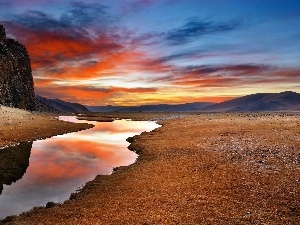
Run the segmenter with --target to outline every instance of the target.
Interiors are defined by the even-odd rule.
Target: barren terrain
[[[38,207],[17,217],[8,217],[1,223],[14,224],[153,224],[300,224],[300,218],[300,120],[300,114],[227,114],[193,114],[161,116],[160,122],[163,126],[149,133],[145,132],[133,139],[129,148],[138,152],[139,156],[138,162],[130,166],[119,168],[110,176],[98,176],[77,193],[72,194],[69,200],[62,204],[48,203],[46,207]],[[157,117],[146,114],[143,119],[153,119]],[[134,117],[132,114],[122,118]]]
[[[56,120],[54,115],[48,114],[34,114],[28,111],[23,110],[15,108],[11,108],[3,106],[0,106],[0,148],[5,146],[12,145],[22,142],[32,141],[33,140],[46,138],[51,136],[80,130],[85,129],[92,127],[92,125],[84,124],[77,124],[60,121]]]

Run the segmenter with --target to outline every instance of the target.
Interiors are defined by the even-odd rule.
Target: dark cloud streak
[[[198,57],[199,55],[200,54],[206,52],[203,50],[193,50],[195,51],[191,51],[180,53],[164,56],[156,60],[162,63],[166,63],[174,60],[189,59],[188,58]]]
[[[130,14],[134,13],[151,6],[160,1],[154,0],[137,0],[128,3],[122,7],[122,10],[124,14]]]
[[[2,7],[6,7],[10,5],[11,2],[8,0],[1,0],[0,3],[1,8]]]
[[[192,41],[202,36],[212,34],[231,31],[237,29],[240,25],[239,23],[231,21],[232,22],[225,22],[205,21],[201,21],[198,19],[191,19],[182,26],[178,28],[174,28],[174,29],[166,33],[165,40],[169,43],[167,44],[173,45],[184,44]]]
[[[95,24],[95,22],[97,22],[97,26],[101,25],[102,28],[108,24],[114,22],[116,19],[112,16],[108,12],[109,7],[96,3],[91,4],[87,4],[82,2],[71,2],[72,8],[68,11],[62,15],[61,20],[63,23],[68,24],[71,26],[80,27],[85,26],[89,26]]]
[[[266,65],[246,64],[238,64],[234,65],[222,65],[218,66],[210,65],[197,65],[181,67],[177,67],[173,66],[171,71],[172,75],[163,77],[164,78],[155,79],[155,81],[167,81],[177,83],[181,83],[194,81],[199,80],[210,78],[210,79],[214,79],[218,77],[222,77],[222,79],[230,78],[235,78],[239,77],[241,79],[246,79],[253,76],[260,75],[273,69],[275,69]]]
[[[189,43],[194,41],[201,37],[218,33],[224,33],[232,31],[237,29],[241,26],[242,22],[234,21],[222,22],[200,20],[196,18],[192,19],[189,19],[183,26],[175,28],[165,32],[150,32],[138,35],[131,40],[141,45],[151,45],[161,43],[166,43],[166,45],[180,45]],[[174,58],[178,56],[174,56]],[[181,55],[177,55],[180,57]]]
[[[15,23],[19,25],[32,31],[46,31],[58,32],[63,31],[70,28],[70,25],[59,20],[57,20],[46,14],[42,12],[38,11],[28,11],[27,13],[20,15],[16,16],[11,20]]]
[[[89,4],[80,2],[71,2],[71,8],[61,15],[58,19],[51,16],[50,15],[40,11],[27,11],[26,13],[19,15],[15,15],[11,17],[11,21],[23,27],[33,31],[63,32],[67,33],[71,36],[79,38],[83,35],[88,36],[87,29],[92,28],[94,32],[96,30],[97,34],[101,34],[105,32],[107,27],[111,26],[117,19],[112,16],[108,11],[108,7],[97,3],[93,3]]]

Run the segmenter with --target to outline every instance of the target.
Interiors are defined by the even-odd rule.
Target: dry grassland
[[[138,162],[128,167],[119,168],[116,172],[109,176],[98,176],[63,204],[48,204],[46,208],[37,208],[18,217],[10,217],[6,220],[8,224],[136,224],[276,224],[300,224],[300,120],[300,114],[271,114],[267,115],[257,114],[205,114],[170,117],[175,119],[161,121],[162,127],[149,133],[143,133],[134,139],[129,148],[140,152]]]
[[[83,124],[76,124],[67,122],[59,121],[53,117],[55,115],[47,114],[34,114],[30,112],[14,108],[4,107],[6,106],[0,106],[0,148],[4,148],[2,147],[12,145],[22,142],[32,141],[38,139],[42,139],[56,135],[71,132],[78,131],[84,129],[91,128],[93,125]]]

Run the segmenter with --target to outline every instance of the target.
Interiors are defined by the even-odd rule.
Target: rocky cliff
[[[30,59],[26,49],[23,45],[12,39],[6,37],[6,33],[4,27],[0,24],[0,104],[5,105],[10,107],[14,107],[33,111],[35,108],[35,102],[34,87],[32,73],[30,63]]]

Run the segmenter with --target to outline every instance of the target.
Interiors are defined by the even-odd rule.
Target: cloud
[[[6,7],[10,5],[11,2],[8,0],[1,0],[0,3],[1,8],[2,7]]]
[[[264,52],[271,51],[264,45],[256,44],[252,46],[245,44],[246,40],[242,42],[234,37],[223,42],[221,38],[216,42],[212,35],[226,35],[232,31],[238,30],[245,22],[234,21],[202,20],[198,18],[191,18],[185,21],[177,21],[176,27],[160,32],[159,24],[154,26],[137,28],[131,24],[128,28],[124,27],[129,21],[135,23],[133,16],[122,15],[124,20],[121,20],[120,13],[124,6],[128,13],[152,9],[154,13],[168,1],[148,0],[127,0],[121,3],[111,3],[111,8],[102,4],[103,1],[84,1],[65,1],[59,10],[40,11],[34,10],[9,17],[5,23],[7,33],[26,46],[30,56],[37,93],[46,97],[59,98],[68,101],[90,104],[96,102],[118,104],[130,104],[160,102],[193,101],[202,95],[202,89],[211,97],[211,90],[216,93],[222,93],[225,87],[227,91],[239,87],[269,84],[279,87],[299,81],[299,70],[287,68],[278,68],[257,64],[249,64],[249,62],[266,62],[277,54],[265,56]],[[13,7],[17,2],[30,5],[26,8],[43,10],[47,6],[54,5],[52,0],[51,4],[44,0],[42,4],[31,7],[35,4],[33,0],[13,1],[1,1],[2,4],[14,4],[8,7]],[[207,43],[193,43],[175,49],[174,45],[186,44],[205,37],[212,37]],[[104,88],[93,88],[102,85]],[[68,84],[75,87],[64,86]],[[82,86],[85,84],[93,87]],[[143,24],[142,20],[138,23]]]
[[[135,88],[130,88],[116,87],[112,87],[112,91],[116,92],[131,93],[152,93],[157,91],[157,89],[155,88],[139,88],[141,87]]]
[[[10,21],[6,21],[5,24],[10,35],[14,36],[19,41],[25,45],[31,57],[31,61],[34,74],[39,71],[44,73],[44,76],[56,74],[62,74],[68,71],[74,70],[79,67],[85,68],[94,67],[98,60],[104,68],[108,68],[108,62],[112,55],[115,57],[119,54],[123,54],[124,48],[122,43],[123,39],[114,28],[110,28],[114,19],[108,12],[107,7],[97,3],[89,4],[77,2],[71,3],[71,9],[62,14],[58,19],[43,12],[37,11],[29,11],[23,14],[14,16]],[[94,63],[87,64],[87,60],[92,61],[95,57]],[[88,76],[94,76],[98,74],[91,74]],[[79,73],[77,71],[74,76]]]
[[[35,87],[35,91],[37,95],[40,95],[47,98],[53,99],[58,98],[65,101],[83,103],[91,101],[99,101],[104,100],[110,96],[112,95],[112,94],[111,90],[104,88],[91,88],[83,86],[63,86],[52,84],[47,87],[46,89],[44,86],[39,86]]]
[[[0,3],[0,5],[6,6],[21,7],[26,7],[39,4],[43,3],[50,4],[55,4],[60,3],[64,0],[38,0],[38,2],[35,0],[1,0]]]
[[[15,15],[11,17],[11,21],[19,25],[32,31],[37,31],[60,32],[67,33],[71,36],[77,37],[79,35],[81,38],[83,35],[88,36],[90,35],[89,31],[93,30],[93,34],[96,32],[97,35],[105,33],[105,29],[113,24],[117,19],[108,12],[109,8],[107,6],[95,3],[71,2],[70,9],[61,14],[61,16],[57,18],[43,12],[35,10],[31,10],[24,13],[20,15]]]
[[[199,54],[204,53],[204,51],[202,50],[191,50],[193,51],[188,51],[180,53],[174,54],[169,55],[161,57],[158,59],[156,60],[162,63],[167,63],[172,61],[175,60],[187,59],[192,58],[200,58]]]
[[[40,95],[47,98],[53,99],[58,98],[62,100],[72,102],[76,102],[88,105],[92,105],[96,102],[105,102],[109,98],[115,95],[122,95],[127,93],[132,94],[138,94],[153,93],[157,92],[157,88],[149,88],[137,87],[133,88],[115,87],[114,86],[102,88],[98,88],[87,86],[71,86],[57,85],[42,79],[38,79],[37,82],[38,85],[35,88],[36,95]],[[48,88],[44,88],[44,85],[47,85]]]
[[[135,0],[123,5],[122,10],[124,14],[130,14],[135,13],[139,11],[149,7],[153,5],[158,2],[160,2],[157,0]]]
[[[173,82],[177,84],[192,83],[192,81],[202,80],[207,78],[212,79],[216,79],[221,77],[226,79],[229,78],[236,78],[246,76],[250,76],[257,75],[263,73],[269,69],[269,66],[264,65],[246,64],[239,64],[235,65],[202,65],[180,66],[172,66],[171,70],[169,71],[171,75],[161,77],[155,80],[156,81]]]
[[[137,37],[119,28],[114,27],[110,24],[116,19],[108,13],[108,7],[97,3],[89,4],[77,2],[73,2],[70,9],[65,12],[59,17],[55,18],[45,13],[37,11],[30,11],[26,13],[15,17],[9,24],[10,29],[12,33],[19,37],[23,37],[23,41],[31,57],[32,67],[35,75],[57,79],[65,79],[72,78],[83,79],[96,77],[127,74],[133,72],[169,73],[177,70],[177,67],[167,63],[175,59],[193,57],[200,53],[198,51],[176,54],[156,59],[149,57],[149,53],[137,49],[140,44],[144,44],[156,38],[171,38],[175,31],[169,32],[167,37],[163,34],[155,34],[150,33]],[[188,28],[195,30],[198,25],[198,29],[200,22],[190,21],[183,28],[177,29],[177,33],[184,31],[190,39],[194,35],[195,31],[191,31],[187,32]],[[206,30],[226,30],[226,26],[210,22],[206,24]],[[140,5],[154,4],[156,1],[138,1]],[[103,30],[94,27],[96,22]]]
[[[108,12],[108,7],[98,4],[88,4],[76,2],[71,4],[71,9],[62,14],[58,19],[43,12],[35,11],[30,11],[21,15],[15,16],[12,21],[6,22],[9,32],[18,38],[26,47],[30,55],[34,76],[50,77],[56,79],[65,79],[72,78],[83,79],[96,77],[127,74],[131,71],[146,71],[159,72],[168,70],[168,66],[163,63],[155,62],[147,57],[148,53],[137,50],[138,43],[134,42],[126,31],[111,24],[115,19]],[[97,21],[97,27],[94,26]]]
[[[172,84],[177,85],[184,87],[205,88],[234,88],[244,86],[254,86],[258,84],[275,85],[281,85],[284,83],[288,83],[292,80],[295,82],[300,82],[300,69],[285,68],[281,68],[273,67],[267,65],[245,64],[239,64],[235,65],[207,66],[191,66],[179,68],[178,69],[175,74],[175,76],[168,76],[161,79],[169,80]]]
[[[103,30],[104,25],[105,26],[109,23],[116,21],[116,17],[115,19],[108,11],[109,7],[102,5],[98,3],[91,3],[89,4],[81,2],[72,2],[71,4],[72,8],[61,16],[61,22],[68,24],[71,26],[81,27],[84,26],[84,27],[94,25],[96,22],[98,27],[100,25]]]
[[[184,44],[193,41],[198,38],[202,36],[212,34],[231,31],[237,29],[240,25],[239,23],[230,21],[231,22],[225,22],[205,21],[201,21],[197,18],[193,18],[188,21],[182,26],[174,29],[167,32],[165,36],[165,40],[171,45],[175,45]]]
[[[61,66],[65,67],[64,71],[69,67],[73,67],[75,68],[82,64],[85,67],[89,66],[93,66],[96,62],[91,63],[91,59],[95,57],[99,58],[103,58],[104,55],[115,54],[120,51],[122,51],[123,47],[106,36],[100,36],[94,39],[83,38],[81,37],[75,38],[65,33],[47,32],[48,31],[39,32],[35,32],[27,31],[27,37],[25,41],[25,45],[31,57],[32,67],[35,70],[42,68],[47,69],[53,70],[53,67],[59,67],[55,69],[57,69]]]
[[[47,31],[45,30],[51,31],[55,31],[57,32],[67,30],[65,29],[70,28],[69,24],[63,22],[54,18],[43,12],[39,11],[35,11],[31,10],[21,15],[15,16],[12,21],[20,26],[28,29],[34,31]]]
[[[106,36],[100,36],[94,39],[74,38],[67,35],[47,32],[41,33],[33,33],[32,36],[26,45],[30,55],[32,55],[33,59],[33,65],[37,64],[41,67],[47,66],[51,66],[52,63],[58,63],[74,61],[90,59],[96,56],[105,55],[119,51],[123,48],[121,45],[115,42]]]
[[[46,77],[54,79],[68,79],[72,78],[83,79],[106,76],[111,76],[127,74],[131,72],[158,72],[160,73],[170,71],[173,67],[165,63],[148,58],[148,53],[136,49],[136,46],[126,43],[127,40],[119,37],[114,38],[109,29],[107,32],[94,37],[85,37],[85,34],[80,34],[76,36],[75,33],[65,31],[57,32],[63,26],[53,25],[57,28],[53,31],[45,30],[40,30],[41,26],[37,26],[38,30],[26,27],[10,22],[8,26],[15,35],[24,37],[23,41],[31,57],[31,63],[33,70],[33,75]],[[49,21],[48,17],[42,16],[48,19],[44,21]],[[51,24],[57,24],[53,22]]]
[[[149,45],[158,44],[162,42],[166,42],[168,46],[169,45],[180,45],[195,41],[200,37],[201,37],[218,33],[225,33],[237,29],[241,26],[241,22],[233,21],[223,22],[199,20],[198,18],[193,18],[188,20],[185,24],[180,27],[175,28],[165,32],[149,32],[138,35],[131,40],[142,45]]]
[[[140,34],[135,36],[131,38],[131,42],[133,45],[146,46],[150,46],[155,45],[161,43],[163,38],[165,34],[166,33],[148,32],[146,33]]]

